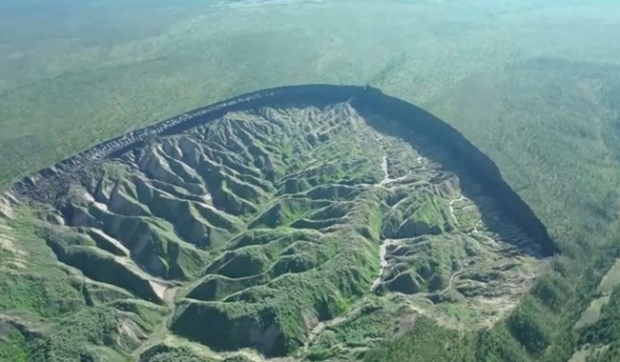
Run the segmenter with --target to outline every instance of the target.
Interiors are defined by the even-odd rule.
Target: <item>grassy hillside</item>
[[[49,203],[33,202],[29,207],[6,196],[6,268],[18,267],[3,278],[5,293],[0,300],[5,305],[6,349],[31,360],[93,358],[97,350],[147,361],[170,358],[189,349],[219,360],[246,348],[265,357],[293,357],[300,360],[359,359],[365,352],[418,325],[418,318],[440,321],[445,328],[487,327],[508,316],[549,260],[543,245],[517,224],[494,196],[482,188],[475,174],[455,170],[445,159],[445,150],[433,140],[381,115],[366,112],[363,118],[349,102],[320,107],[305,105],[232,112],[212,122],[172,136],[160,137],[114,158],[90,163],[81,170],[82,176]],[[39,258],[13,241],[27,242]],[[81,330],[80,338],[70,337]]]
[[[470,334],[444,329],[448,326],[485,322],[467,284],[452,286],[450,280],[459,269],[446,254],[463,264],[465,243],[448,247],[443,237],[451,223],[451,208],[465,226],[477,216],[452,198],[424,195],[390,215],[378,206],[381,195],[361,199],[364,206],[356,216],[369,222],[379,215],[388,215],[386,232],[399,234],[401,223],[412,216],[440,233],[424,240],[423,258],[398,245],[373,243],[351,263],[365,271],[356,276],[337,274],[335,285],[354,276],[372,286],[382,266],[379,257],[397,249],[410,254],[400,264],[409,272],[385,271],[394,280],[381,280],[377,291],[412,290],[428,294],[436,283],[450,297],[436,308],[420,302],[417,306],[440,318],[420,319],[409,332],[367,354],[369,360],[401,360],[407,350],[424,360],[532,360],[561,361],[586,355],[609,361],[616,347],[597,337],[615,323],[606,306],[613,305],[614,265],[617,257],[620,163],[618,48],[619,5],[612,1],[446,1],[299,1],[250,7],[251,2],[133,1],[124,3],[26,0],[0,3],[0,186],[111,137],[232,95],[273,86],[310,83],[369,84],[427,109],[454,126],[498,164],[503,175],[547,225],[562,252],[524,300],[513,313],[488,331]],[[374,320],[402,314],[397,301],[369,298],[361,307],[381,311],[327,326],[318,336],[306,333],[289,311],[262,304],[246,310],[223,311],[199,300],[223,300],[233,295],[245,298],[273,298],[264,287],[245,294],[240,291],[273,282],[279,268],[313,268],[334,256],[334,250],[294,250],[295,258],[282,254],[284,246],[262,252],[231,253],[229,261],[218,263],[211,249],[224,250],[232,238],[267,226],[317,228],[335,225],[345,209],[286,199],[264,180],[201,180],[200,172],[171,161],[157,176],[167,181],[150,185],[133,176],[120,183],[126,169],[113,162],[104,166],[105,187],[119,184],[109,213],[101,210],[78,188],[63,201],[87,225],[72,231],[57,227],[67,209],[10,207],[11,200],[0,201],[0,311],[0,358],[19,360],[65,360],[69,354],[123,360],[152,336],[163,337],[169,324],[188,337],[193,333],[179,326],[196,311],[209,310],[208,317],[230,325],[249,316],[287,316],[279,325],[287,338],[280,345],[319,359],[338,354],[362,358],[363,348],[393,327]],[[167,340],[139,351],[145,359],[214,358],[189,341]],[[231,208],[224,215],[200,209],[175,182],[219,186],[220,192],[212,201]],[[316,175],[309,174],[280,186],[288,193],[340,180],[349,172],[333,166]],[[359,147],[355,182],[372,183],[383,176],[376,150]],[[353,312],[360,292],[347,289],[324,303],[331,313]],[[278,287],[309,291],[293,300],[300,305],[311,305],[325,290],[305,281],[285,281]],[[297,149],[270,149],[290,158],[274,167],[274,181],[308,166],[292,157]],[[432,278],[417,278],[425,260],[435,260]],[[360,197],[345,189],[325,191],[332,198]],[[447,341],[445,351],[423,337],[432,333]],[[144,167],[156,167],[160,154],[144,154]],[[180,287],[177,304],[161,292]],[[238,275],[234,259],[252,267]],[[143,244],[153,253],[134,253]],[[320,158],[339,154],[326,148]],[[255,354],[229,357],[254,360]],[[195,276],[202,281],[186,290]],[[286,243],[287,235],[270,235]],[[48,333],[61,325],[63,333]],[[226,348],[229,339],[215,341]],[[204,189],[194,185],[189,194]]]
[[[484,353],[475,360],[503,360],[509,356],[517,356],[508,341],[515,337],[526,349],[525,360],[564,361],[579,361],[592,354],[610,357],[596,348],[606,344],[590,345],[591,325],[597,323],[610,300],[611,291],[619,280],[617,275],[618,239],[618,136],[617,67],[546,59],[515,64],[502,70],[476,76],[465,82],[463,86],[441,102],[442,113],[461,109],[462,130],[473,139],[481,135],[477,124],[493,118],[502,137],[490,140],[489,154],[502,166],[502,172],[524,198],[531,203],[560,244],[564,254],[553,263],[554,271],[541,279],[531,292],[532,298],[521,302],[525,321],[517,323],[529,332],[540,330],[529,337],[509,323],[496,325],[490,332],[493,338],[475,339],[462,348],[470,353]],[[481,113],[472,107],[473,99],[487,99],[485,111]],[[396,345],[418,347],[413,335],[400,340]],[[399,360],[399,356],[394,352],[384,360]]]

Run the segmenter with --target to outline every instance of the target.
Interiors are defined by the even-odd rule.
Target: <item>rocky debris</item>
[[[375,90],[352,87],[310,86],[282,88],[256,93],[193,112],[107,142],[17,183],[13,191],[21,198],[49,202],[56,210],[45,214],[50,233],[42,237],[60,262],[80,271],[87,278],[123,289],[137,298],[166,306],[172,310],[161,328],[203,344],[223,355],[248,347],[268,357],[285,356],[321,339],[322,325],[335,328],[350,315],[345,310],[354,301],[378,298],[369,293],[407,298],[425,298],[436,303],[461,301],[465,298],[475,306],[475,298],[511,293],[517,278],[490,277],[498,264],[525,254],[525,248],[539,241],[548,252],[545,231],[495,172],[494,165],[450,127],[413,106],[405,106]],[[506,197],[513,210],[494,210],[508,202],[497,202],[484,209],[484,200],[464,186],[473,183],[482,187],[491,199]],[[118,327],[133,341],[143,340],[130,323]],[[482,280],[471,283],[465,270],[481,269]],[[389,129],[377,113],[384,112],[394,117]],[[419,146],[436,141],[445,152]],[[181,286],[179,297],[168,298],[173,285]],[[514,210],[525,210],[527,215],[515,217]],[[503,229],[501,219],[511,226]]]
[[[362,117],[367,110],[378,113],[403,123],[404,130],[418,132],[435,141],[439,146],[443,147],[453,159],[452,163],[458,165],[457,172],[472,175],[499,201],[519,226],[542,246],[546,254],[557,253],[557,248],[549,236],[545,227],[526,204],[504,181],[496,165],[451,126],[411,104],[384,94],[378,89],[367,87],[320,85],[308,85],[274,88],[247,94],[192,111],[151,126],[137,130],[98,145],[16,182],[11,188],[12,193],[42,201],[51,201],[67,190],[69,180],[76,178],[77,170],[95,161],[116,156],[132,148],[147,144],[156,137],[175,134],[206,123],[233,111],[256,109],[264,106],[297,102],[316,105],[324,105],[351,101],[351,106],[361,112]]]

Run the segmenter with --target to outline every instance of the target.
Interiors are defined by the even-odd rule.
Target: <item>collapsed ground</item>
[[[399,127],[376,114],[365,120],[348,102],[320,109],[308,106],[263,108],[253,111],[228,113],[225,117],[177,135],[155,139],[147,146],[87,167],[81,180],[54,204],[28,208],[8,194],[3,201],[0,269],[9,276],[3,282],[0,328],[9,331],[15,349],[45,361],[49,353],[63,360],[94,357],[103,354],[115,360],[132,357],[148,362],[184,348],[197,355],[216,360],[261,360],[261,356],[319,360],[331,358],[354,359],[387,337],[405,333],[420,315],[428,315],[449,328],[487,327],[508,314],[545,263],[540,247],[518,228],[473,180],[462,180],[428,153],[432,140],[400,130],[401,138],[379,133],[371,126],[375,122]]]

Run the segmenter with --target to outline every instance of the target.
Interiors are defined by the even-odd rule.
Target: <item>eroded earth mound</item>
[[[113,358],[131,356],[142,361],[163,361],[165,356],[188,359],[190,354],[208,360],[250,361],[282,356],[294,360],[354,359],[381,340],[407,331],[423,313],[454,329],[488,326],[508,313],[531,283],[549,254],[549,245],[505,207],[502,194],[494,193],[480,167],[470,172],[463,158],[455,160],[442,142],[387,115],[352,101],[316,105],[299,101],[228,112],[213,121],[165,136],[152,137],[141,145],[84,165],[74,175],[61,176],[71,180],[49,201],[28,201],[28,195],[6,194],[2,204],[0,230],[1,272],[11,276],[1,290],[9,295],[0,318],[0,328],[25,337],[25,343],[44,345],[62,361],[104,354]]]

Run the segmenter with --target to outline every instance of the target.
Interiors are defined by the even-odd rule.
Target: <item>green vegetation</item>
[[[581,335],[583,342],[593,344],[603,344],[605,345],[620,340],[620,288],[616,287],[613,291],[609,300],[602,308],[601,315],[597,322],[592,326],[586,329]]]
[[[493,212],[493,205],[468,194],[466,199],[428,186],[430,169],[415,170],[415,178],[401,188],[386,187],[369,190],[358,185],[383,182],[382,156],[386,154],[390,178],[404,177],[418,161],[406,142],[386,139],[376,147],[374,133],[330,131],[328,125],[304,128],[309,114],[294,113],[286,127],[256,126],[256,115],[236,114],[211,129],[210,142],[226,145],[232,128],[236,133],[230,149],[206,147],[201,127],[190,138],[170,137],[136,163],[130,156],[94,166],[89,180],[54,205],[8,206],[0,200],[0,361],[73,360],[147,361],[202,360],[212,358],[195,351],[212,347],[248,347],[316,360],[330,358],[402,361],[413,355],[419,360],[490,361],[567,361],[575,351],[586,350],[592,361],[618,361],[617,322],[617,269],[610,270],[618,257],[620,194],[620,67],[617,44],[619,4],[612,1],[475,0],[457,1],[334,1],[253,6],[158,0],[148,4],[25,0],[0,3],[0,186],[106,139],[226,97],[273,86],[310,83],[369,84],[426,109],[454,126],[496,162],[502,174],[549,228],[562,253],[542,269],[537,256],[527,254],[528,240],[516,249],[492,245],[498,234],[479,219]],[[229,332],[248,329],[246,340],[189,330],[183,320],[213,319]],[[200,340],[202,347],[171,346],[158,350],[170,326],[183,337]],[[424,311],[413,324],[397,333],[387,319],[408,314],[403,309]],[[406,244],[385,240],[406,237]],[[353,130],[361,124],[342,123]]]
[[[59,320],[106,311],[110,320],[100,321],[106,337],[88,335],[57,347],[51,336],[44,353],[65,356],[87,352],[90,345],[123,355],[156,360],[189,355],[176,341],[170,351],[157,352],[171,334],[199,344],[201,353],[222,356],[249,348],[267,357],[292,356],[314,360],[329,358],[357,358],[390,337],[407,332],[419,312],[453,323],[485,324],[492,315],[503,316],[507,312],[487,304],[515,303],[527,284],[513,278],[533,278],[542,256],[525,252],[535,242],[517,231],[508,237],[512,222],[467,179],[468,190],[448,168],[419,155],[416,146],[433,141],[421,138],[407,139],[385,135],[372,128],[374,114],[362,118],[350,104],[344,103],[321,109],[303,106],[231,113],[212,123],[189,130],[179,136],[156,139],[142,149],[85,167],[80,186],[75,183],[52,205],[37,204],[38,210],[9,221],[9,227],[27,226],[34,243],[66,271],[59,284],[77,277],[122,292],[105,301],[96,300],[88,290],[83,291],[78,305]],[[19,297],[10,318],[31,307],[32,295],[19,295],[29,279],[17,273],[8,294],[11,301]],[[42,315],[43,330],[57,325],[53,315]],[[35,359],[40,348],[27,343],[23,350]],[[56,337],[71,336],[73,323],[68,323]],[[484,222],[482,210],[492,210],[493,223]],[[257,154],[267,161],[260,168],[255,165]],[[84,351],[69,348],[72,343],[82,343]],[[43,313],[55,310],[46,305],[36,308]],[[30,320],[25,329],[39,330]],[[468,309],[467,319],[456,311]],[[321,133],[316,142],[308,134]],[[292,189],[290,180],[299,180]],[[426,157],[437,158],[426,150]]]

